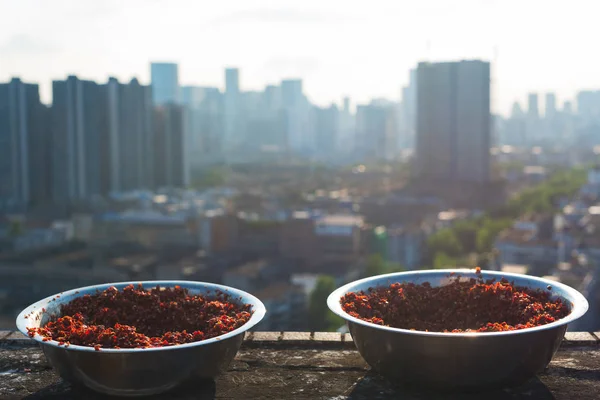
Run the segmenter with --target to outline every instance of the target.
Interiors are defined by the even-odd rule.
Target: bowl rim
[[[117,282],[94,285],[77,288],[55,294],[38,301],[25,308],[16,319],[17,328],[22,333],[43,345],[47,345],[71,351],[79,351],[101,353],[130,353],[164,351],[184,349],[192,347],[208,345],[222,341],[246,332],[260,322],[266,314],[266,309],[264,305],[258,298],[247,292],[228,286],[206,282],[177,280],[148,280],[144,281],[137,281]],[[27,326],[28,319],[24,317],[45,307],[57,296],[62,297],[84,295],[97,290],[101,291],[113,286],[121,289],[131,284],[136,285],[141,284],[146,290],[157,286],[164,287],[173,287],[178,286],[189,289],[205,289],[213,291],[221,291],[228,294],[233,298],[241,297],[243,302],[252,306],[253,311],[250,319],[243,325],[225,334],[199,341],[169,346],[145,348],[102,348],[98,352],[94,347],[70,344],[68,346],[60,345],[58,341],[52,340],[44,341],[42,336],[37,333],[31,338],[28,333]]]
[[[563,283],[528,275],[487,270],[480,270],[485,275],[508,279],[513,278],[523,279],[529,281],[535,281],[541,284],[559,288],[566,293],[565,299],[571,301],[573,305],[570,314],[560,320],[547,324],[530,328],[509,331],[493,332],[462,332],[458,333],[446,332],[428,332],[378,325],[351,316],[342,309],[340,302],[341,297],[348,293],[357,291],[356,287],[365,283],[388,279],[402,279],[403,277],[437,275],[447,276],[453,273],[457,275],[467,273],[471,275],[475,274],[475,269],[437,269],[409,271],[378,275],[354,281],[339,287],[328,296],[327,305],[332,312],[347,321],[371,328],[385,331],[419,336],[442,337],[463,337],[484,336],[488,337],[495,336],[506,336],[523,334],[552,329],[572,322],[578,319],[586,313],[589,307],[587,299],[578,291]]]

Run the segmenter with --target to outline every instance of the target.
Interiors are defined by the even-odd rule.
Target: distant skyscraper
[[[545,118],[550,119],[554,118],[556,114],[556,97],[554,93],[547,93],[545,99]]]
[[[563,105],[563,112],[568,115],[572,114],[573,113],[573,109],[572,102],[570,101],[565,101]]]
[[[180,91],[179,84],[178,65],[174,63],[151,63],[151,82],[153,102],[157,105],[170,104],[180,104]]]
[[[535,119],[539,118],[539,110],[538,99],[538,95],[534,93],[530,93],[528,96],[528,116]]]
[[[580,91],[577,95],[577,113],[587,122],[600,120],[600,91]]]
[[[205,95],[205,88],[198,86],[184,86],[180,88],[181,100],[181,104],[190,107],[199,107],[203,102]]]
[[[286,114],[287,122],[287,136],[290,149],[297,152],[310,153],[314,148],[315,144],[314,137],[309,130],[307,126],[308,114],[307,102],[303,93],[303,85],[301,79],[287,79],[281,81],[281,98],[283,108]]]
[[[109,174],[108,160],[109,142],[105,136],[108,128],[106,88],[91,81],[83,81],[74,76],[69,76],[66,81],[53,81],[53,102],[51,112],[52,116],[53,150],[53,199],[56,204],[67,205],[80,201],[89,200],[92,196],[103,194],[108,190]]]
[[[172,105],[163,105],[155,108],[154,115],[154,173],[155,185],[157,188],[164,187],[183,187],[189,185],[189,163],[184,122],[185,114],[185,110],[182,106]]]
[[[520,102],[515,101],[512,106],[511,111],[511,118],[519,118],[523,117],[524,113],[520,104],[518,103]]]
[[[235,93],[240,93],[239,80],[239,68],[225,68],[225,92],[230,94]]]
[[[223,137],[223,96],[219,89],[214,87],[184,86],[181,91],[182,97],[182,103],[186,108],[185,119],[184,123],[185,131],[188,136],[188,146],[190,162],[194,164],[204,164],[213,162],[219,160],[221,155],[221,141]]]
[[[281,91],[281,87],[276,85],[266,85],[264,92],[265,101],[265,105],[270,112],[275,112],[280,110],[282,106]]]
[[[238,148],[245,139],[245,135],[241,111],[241,100],[239,82],[239,70],[236,68],[225,68],[225,84],[224,107],[224,125],[225,129],[223,143],[224,150],[228,152]]]
[[[436,181],[458,181],[484,183],[490,181],[490,151],[491,131],[490,98],[490,63],[481,61],[460,61],[462,62],[419,63],[417,73],[416,146],[415,173],[418,178]]]
[[[281,82],[282,100],[284,107],[294,107],[301,104],[304,98],[303,91],[303,85],[301,79],[288,79]]]
[[[409,75],[409,83],[402,91],[402,102],[401,106],[402,124],[400,129],[402,133],[402,145],[409,147],[414,147],[416,123],[416,105],[417,83],[417,69],[411,69]]]
[[[386,130],[389,111],[386,107],[372,103],[368,105],[357,105],[356,110],[356,125],[355,152],[361,159],[372,160],[380,160],[385,158],[387,141],[387,130]]]
[[[355,120],[354,116],[351,112],[351,102],[349,97],[344,97],[342,110],[339,114],[339,121],[338,136],[336,146],[336,155],[346,158],[352,155],[355,149]]]
[[[48,148],[49,140],[44,135],[47,124],[44,113],[45,109],[39,101],[38,84],[26,84],[15,78],[8,83],[0,84],[0,212],[23,211],[33,202],[42,202],[47,199],[49,182],[47,174],[49,159]]]
[[[336,151],[336,143],[338,134],[340,117],[338,109],[335,105],[332,105],[327,108],[313,107],[312,112],[314,123],[314,129],[316,140],[316,149],[317,153],[327,160],[332,158]]]
[[[109,172],[108,176],[109,182],[105,184],[109,191],[123,191],[153,188],[153,157],[154,153],[153,140],[153,115],[151,87],[140,85],[137,79],[132,79],[129,84],[122,84],[112,77],[107,84],[108,115],[107,160]]]

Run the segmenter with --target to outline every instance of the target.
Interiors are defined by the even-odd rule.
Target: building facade
[[[0,84],[0,211],[10,212],[25,211],[29,205],[42,203],[48,200],[50,180],[47,175],[50,161],[48,147],[49,143],[47,117],[47,109],[40,103],[38,85],[23,83],[20,79],[14,78],[8,83]]]
[[[51,111],[53,144],[52,149],[52,195],[54,203],[60,205],[69,205],[89,200],[96,195],[100,195],[107,192],[109,188],[109,164],[107,158],[109,142],[104,136],[108,129],[107,122],[108,106],[106,86],[90,81],[81,80],[74,76],[70,76],[64,81],[53,81],[53,103]]]
[[[111,192],[124,191],[153,188],[154,184],[153,163],[154,159],[153,136],[153,115],[151,87],[140,85],[137,79],[132,79],[129,84],[122,84],[112,77],[107,84],[108,118],[108,155],[109,181],[107,185]]]
[[[180,100],[180,93],[179,82],[178,65],[175,63],[151,63],[151,82],[153,102],[157,105],[172,104],[179,104]]]
[[[225,73],[224,118],[223,123],[224,127],[223,144],[223,149],[228,152],[239,148],[244,138],[241,110],[241,100],[239,82],[239,69],[235,68],[226,68]]]
[[[491,116],[490,111],[490,63],[475,60],[470,61],[431,63],[419,63],[417,70],[416,149],[415,172],[417,178],[433,181],[485,183],[490,181]]]
[[[286,79],[281,82],[281,98],[282,110],[284,111],[286,124],[285,134],[287,139],[288,149],[294,152],[307,153],[311,153],[314,148],[314,137],[308,129],[308,104],[303,93],[303,85],[301,79]]]
[[[187,148],[185,126],[184,122],[186,113],[184,107],[171,104],[154,108],[154,184],[156,188],[169,187],[183,187],[189,185],[189,160]]]

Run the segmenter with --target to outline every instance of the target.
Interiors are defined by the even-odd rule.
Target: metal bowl
[[[389,285],[396,282],[412,282],[416,284],[428,282],[434,287],[449,283],[451,272],[468,279],[476,277],[475,270],[460,269],[418,271],[381,275],[352,282],[334,291],[328,298],[328,306],[333,312],[346,320],[355,345],[362,356],[375,371],[393,381],[405,384],[436,386],[444,388],[467,388],[509,386],[521,384],[543,370],[549,363],[560,345],[569,324],[584,315],[588,308],[588,302],[581,293],[563,284],[531,276],[499,272],[485,271],[480,272],[484,279],[505,278],[517,285],[535,289],[550,290],[552,299],[559,297],[571,307],[571,313],[565,318],[543,326],[513,331],[481,333],[450,333],[415,331],[376,325],[353,317],[342,310],[340,300],[345,294]]]
[[[188,289],[190,294],[214,295],[217,290],[230,295],[233,300],[252,305],[253,313],[249,321],[239,328],[220,336],[201,341],[173,346],[142,349],[103,349],[97,352],[91,347],[74,345],[60,346],[57,341],[44,341],[42,336],[36,335],[32,338],[39,342],[49,363],[56,369],[62,378],[76,384],[80,384],[102,393],[121,396],[138,396],[155,394],[164,392],[191,378],[213,378],[225,370],[235,356],[242,343],[245,332],[261,321],[266,311],[262,302],[250,294],[230,287],[208,283],[185,281],[142,281],[105,284],[71,290],[42,300],[24,309],[17,318],[16,323],[19,330],[27,336],[27,328],[44,326],[52,316],[60,312],[60,306],[77,297],[102,291],[111,286],[121,289],[131,284],[142,284],[145,288],[178,286]]]

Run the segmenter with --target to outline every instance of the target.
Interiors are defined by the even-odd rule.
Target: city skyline
[[[577,21],[569,21],[559,2],[464,1],[452,6],[433,0],[406,5],[383,1],[369,7],[332,1],[325,4],[308,1],[275,8],[264,2],[257,2],[251,9],[239,1],[205,7],[183,0],[167,4],[161,0],[122,3],[107,1],[101,3],[58,1],[50,4],[29,0],[16,3],[5,2],[2,7],[11,15],[28,15],[30,22],[25,31],[17,19],[9,19],[0,29],[0,82],[17,75],[25,82],[40,82],[42,101],[49,103],[52,80],[61,80],[73,73],[84,79],[104,81],[111,75],[125,82],[136,76],[143,85],[149,82],[150,72],[147,66],[149,61],[171,61],[180,64],[181,84],[224,87],[222,68],[231,66],[240,68],[240,90],[256,90],[286,78],[302,78],[306,95],[316,104],[327,105],[333,101],[339,105],[343,96],[350,96],[353,104],[366,103],[372,98],[400,99],[401,87],[407,84],[409,70],[423,60],[485,59],[493,62],[492,111],[507,115],[516,99],[524,106],[528,92],[540,93],[540,110],[544,109],[545,92],[555,92],[558,108],[567,100],[574,100],[575,92],[600,86],[600,77],[593,71],[593,35],[586,35],[584,30],[593,28],[593,7],[578,1],[569,5],[572,10],[586,7],[587,11],[578,14]],[[544,19],[539,18],[539,8],[544,8]]]

